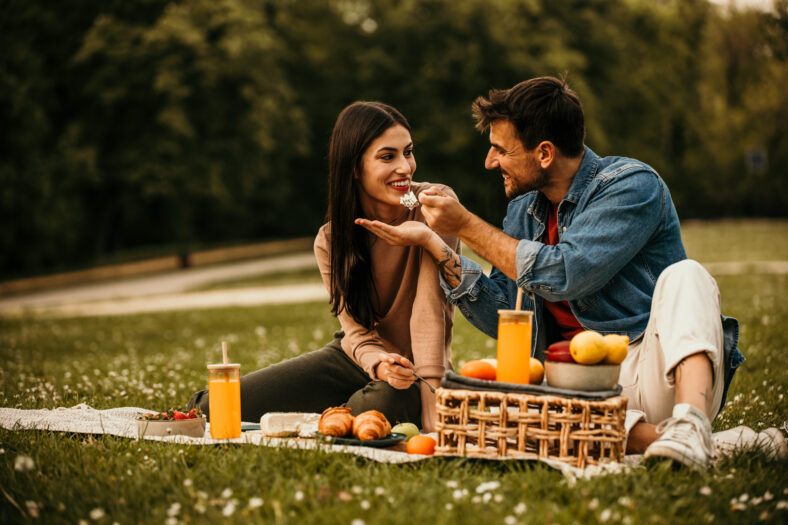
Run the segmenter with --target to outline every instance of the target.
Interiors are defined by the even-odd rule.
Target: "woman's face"
[[[399,199],[410,190],[411,179],[416,168],[412,141],[409,131],[401,125],[397,124],[389,128],[372,142],[362,156],[361,172],[357,179],[362,207],[366,216],[382,219],[395,218],[404,211]]]

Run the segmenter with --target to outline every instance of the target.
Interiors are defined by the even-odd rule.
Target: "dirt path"
[[[60,317],[73,316],[119,315],[139,313],[240,306],[296,303],[328,300],[328,295],[322,283],[313,283],[188,292],[196,287],[238,278],[249,277],[286,270],[313,268],[317,271],[313,253],[304,253],[203,268],[190,269],[108,283],[97,283],[0,298],[0,316],[40,315]],[[703,264],[713,275],[766,274],[788,274],[788,261],[753,261],[749,262],[713,262]]]

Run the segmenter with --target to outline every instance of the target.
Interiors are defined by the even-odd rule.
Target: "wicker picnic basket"
[[[524,459],[551,458],[580,468],[602,462],[619,461],[624,457],[626,397],[620,395],[601,400],[576,399],[556,396],[440,388],[437,392],[437,410],[438,414],[436,454],[489,458],[520,458]]]

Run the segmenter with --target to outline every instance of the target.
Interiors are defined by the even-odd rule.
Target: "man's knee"
[[[716,281],[710,273],[697,261],[690,259],[686,259],[675,263],[665,268],[658,278],[656,285],[655,295],[665,288],[676,288],[680,290],[695,289],[699,289],[710,293],[718,297],[719,293]]]

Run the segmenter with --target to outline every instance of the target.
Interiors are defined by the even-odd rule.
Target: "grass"
[[[141,522],[188,523],[241,522],[373,524],[417,523],[446,524],[486,522],[493,523],[784,523],[788,518],[788,485],[784,464],[768,461],[756,452],[741,453],[704,473],[675,471],[666,465],[570,484],[558,472],[539,464],[439,458],[408,465],[388,465],[339,454],[245,446],[189,447],[98,436],[0,429],[0,523],[23,523],[34,507],[41,523],[137,523]],[[192,392],[206,385],[205,363],[217,360],[221,339],[231,342],[231,352],[246,372],[322,346],[338,326],[322,302],[299,305],[238,308],[118,317],[0,320],[0,407],[47,408],[85,403],[97,408],[139,406],[154,409],[183,406]],[[748,359],[735,378],[725,409],[714,423],[715,430],[745,424],[757,429],[781,425],[788,420],[788,404],[785,399],[788,337],[782,323],[788,313],[788,275],[755,275],[718,277],[725,313],[742,321],[741,346]],[[454,367],[469,359],[494,356],[495,343],[456,315]],[[14,469],[19,456],[31,457],[33,469]],[[483,483],[494,481],[500,485],[477,493]]]

